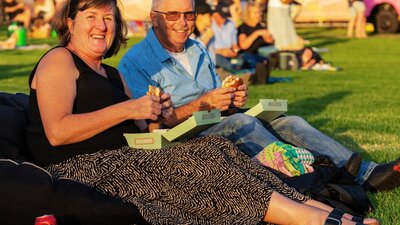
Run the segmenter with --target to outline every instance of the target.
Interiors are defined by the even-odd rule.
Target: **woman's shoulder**
[[[76,67],[73,57],[70,51],[64,47],[57,47],[48,51],[39,61],[38,66],[38,70],[44,69],[48,69],[55,70],[55,69],[61,73],[63,72],[61,71],[68,71]]]
[[[57,64],[64,64],[69,61],[73,62],[72,61],[72,56],[68,49],[67,49],[64,47],[56,47],[50,50],[46,53],[45,54],[40,61],[42,62],[46,62],[48,61],[53,62]]]

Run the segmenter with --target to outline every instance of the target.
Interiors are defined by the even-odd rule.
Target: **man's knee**
[[[237,113],[232,115],[224,119],[227,122],[237,124],[242,124],[242,125],[254,123],[259,121],[255,118],[242,113]]]
[[[274,121],[271,123],[273,127],[279,126],[277,127],[284,127],[287,129],[293,130],[297,129],[301,127],[303,128],[306,127],[310,127],[310,126],[307,121],[306,121],[302,118],[298,116],[285,116],[274,120]]]

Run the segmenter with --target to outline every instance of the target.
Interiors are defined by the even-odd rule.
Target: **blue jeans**
[[[201,133],[200,136],[209,135],[220,135],[227,138],[238,146],[240,150],[251,157],[253,157],[270,143],[281,140],[294,145],[300,147],[314,151],[319,154],[328,156],[339,167],[343,166],[353,153],[349,150],[334,140],[314,128],[303,119],[297,116],[286,116],[278,118],[265,126],[257,119],[243,114],[235,114],[226,118],[216,125]],[[372,162],[362,161],[361,167],[359,173],[356,178],[357,183],[363,184],[377,164]]]

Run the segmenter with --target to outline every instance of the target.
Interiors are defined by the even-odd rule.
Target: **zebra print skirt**
[[[115,150],[104,150],[96,153],[76,156],[58,164],[51,165],[46,168],[53,176],[72,179],[93,187],[104,193],[114,196],[136,205],[145,219],[152,224],[197,224],[201,225],[214,224],[239,224],[243,225],[260,224],[268,208],[272,192],[275,191],[289,198],[299,202],[303,202],[309,199],[284,183],[274,175],[266,170],[239,151],[235,145],[223,138],[216,136],[198,138],[177,146],[156,150],[133,149],[126,147]]]

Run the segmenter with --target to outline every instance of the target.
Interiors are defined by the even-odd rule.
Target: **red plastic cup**
[[[44,216],[36,217],[34,225],[57,225],[56,218],[55,219],[54,215],[42,215]]]

